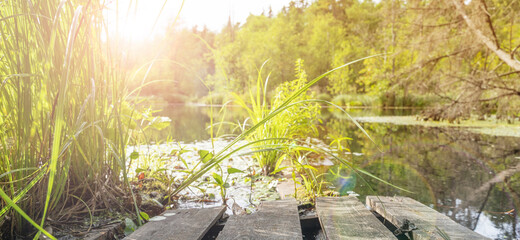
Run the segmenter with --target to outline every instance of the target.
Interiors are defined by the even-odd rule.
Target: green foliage
[[[330,101],[332,99],[331,95],[330,95],[327,93],[321,93],[317,95],[316,94],[316,99],[317,99],[325,101]]]
[[[339,106],[354,107],[365,107],[376,106],[380,105],[377,96],[362,95],[354,94],[341,94],[343,95],[338,95],[334,97],[331,101],[333,103]]]
[[[218,152],[214,154],[212,158],[207,163],[202,165],[198,169],[193,169],[192,174],[179,185],[171,194],[172,196],[177,194],[189,186],[198,179],[202,177],[206,173],[213,168],[218,166],[223,160],[228,158],[239,151],[246,148],[257,145],[263,142],[274,140],[272,139],[263,139],[246,143],[242,145],[238,145],[239,141],[243,140],[251,135],[258,129],[265,125],[270,120],[290,108],[306,102],[306,101],[292,102],[302,94],[307,92],[311,86],[312,86],[322,79],[328,76],[335,71],[354,63],[364,60],[365,58],[353,61],[324,73],[310,81],[287,97],[287,99],[276,108],[271,111],[264,117],[255,124],[240,134]],[[265,87],[263,93],[261,92],[262,84],[260,74],[259,75],[259,80],[257,80],[257,103],[259,103],[262,95],[265,99]],[[242,100],[241,105],[248,111],[250,115],[254,116],[254,112]],[[266,104],[266,101],[262,101],[260,107],[258,104],[251,107],[253,108],[264,108]],[[336,157],[340,163],[350,166],[350,165],[346,160]],[[268,145],[264,145],[263,149],[270,151],[274,146]],[[358,123],[354,121],[357,127],[361,127]],[[366,134],[366,133],[362,128],[361,130]],[[367,172],[363,172],[364,174],[368,174]],[[369,175],[377,179],[375,176]],[[238,98],[239,102],[242,99]]]
[[[317,132],[315,125],[319,111],[319,105],[315,103],[307,102],[287,109],[257,128],[247,139],[252,142],[267,139],[273,139],[261,143],[259,146],[269,145],[276,146],[282,146],[289,143],[287,139],[298,138],[304,138]],[[263,85],[260,68],[256,84],[257,88],[256,94],[250,91],[249,102],[234,94],[237,103],[248,111],[250,123],[255,125],[276,109],[283,105],[292,94],[307,84],[307,76],[303,68],[303,61],[300,59],[296,61],[295,74],[297,79],[292,81],[283,83],[276,88],[275,95],[269,105],[265,91],[269,79],[268,77]],[[264,175],[270,174],[274,171],[277,164],[286,153],[280,149],[270,151],[258,151],[253,155],[262,169]],[[299,102],[311,99],[306,91],[293,100]]]
[[[77,204],[88,209],[102,209],[101,199],[90,193],[94,189],[124,189],[125,193],[113,190],[110,196],[131,195],[126,174],[127,155],[125,151],[127,143],[139,140],[139,133],[150,120],[133,107],[140,100],[127,89],[128,75],[119,66],[122,56],[120,50],[110,47],[120,45],[122,40],[105,35],[103,17],[100,11],[104,8],[101,2],[92,1],[85,5],[79,5],[85,2],[55,1],[48,0],[35,2],[13,1],[0,5],[2,16],[0,23],[0,74],[3,80],[0,84],[0,169],[3,174],[1,189],[0,222],[8,219],[16,235],[34,235],[34,228],[27,224],[31,218],[40,222],[37,229],[41,231],[47,218],[58,219],[64,216],[60,211],[66,205]],[[164,118],[153,120],[150,127],[162,127]],[[114,204],[114,208],[125,212],[124,207]],[[107,201],[116,203],[117,199]]]
[[[213,182],[220,190],[220,194],[224,204],[226,204],[227,201],[226,196],[226,189],[230,187],[228,180],[231,174],[239,173],[243,173],[243,171],[235,168],[227,168],[227,174],[224,179],[224,173],[222,169],[223,168],[218,167],[220,171],[220,174],[216,173],[212,173]]]
[[[216,86],[230,86],[216,91],[233,91],[240,95],[248,93],[244,89],[255,87],[249,81],[257,76],[257,69],[251,66],[258,66],[266,59],[270,59],[273,72],[270,76],[270,85],[274,86],[291,80],[290,64],[299,57],[309,64],[306,72],[311,76],[343,64],[347,60],[375,54],[384,53],[386,57],[367,59],[334,72],[314,88],[319,92],[327,92],[332,95],[360,95],[379,96],[381,107],[427,107],[457,102],[449,107],[454,115],[468,116],[470,112],[482,115],[488,107],[493,114],[499,109],[518,109],[518,105],[508,105],[509,100],[492,102],[497,98],[512,96],[518,97],[518,84],[511,69],[491,51],[485,48],[468,28],[450,1],[401,1],[319,0],[308,4],[300,1],[293,1],[276,16],[268,15],[250,16],[242,26],[229,24],[216,38],[216,57],[222,69],[210,77]],[[514,50],[519,44],[520,25],[518,18],[512,17],[520,7],[517,3],[509,5],[500,0],[487,0],[465,5],[480,30],[489,36],[508,53],[519,57],[520,51]],[[442,100],[437,99],[416,97],[422,95],[439,95]],[[490,103],[482,108],[476,99]],[[273,86],[267,93],[275,91]],[[489,12],[493,12],[488,20]],[[472,40],[466,42],[460,39]]]

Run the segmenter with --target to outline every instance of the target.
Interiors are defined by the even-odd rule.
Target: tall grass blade
[[[329,71],[315,78],[306,84],[301,88],[285,100],[279,107],[275,109],[266,116],[260,120],[254,125],[244,132],[242,133],[229,143],[222,149],[206,164],[181,183],[173,192],[172,195],[174,195],[178,193],[187,187],[197,179],[224,160],[229,154],[223,157],[223,154],[231,148],[236,145],[237,142],[244,139],[251,134],[258,128],[277,115],[286,109],[287,109],[289,104],[300,95],[306,91],[312,86],[320,80],[334,72],[347,66],[360,61],[375,57],[383,55],[381,54],[371,56],[352,61]],[[238,149],[242,149],[246,146],[251,145],[250,143],[238,147]]]
[[[10,199],[4,191],[0,188],[0,196],[5,202],[19,213],[24,219],[30,223],[42,233],[51,239],[56,240],[56,238],[49,233],[39,225],[35,222],[21,209]]]

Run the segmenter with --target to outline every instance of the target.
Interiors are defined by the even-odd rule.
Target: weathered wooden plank
[[[350,197],[318,197],[316,204],[316,211],[319,218],[322,229],[328,239],[397,239],[394,235],[355,197],[348,196]]]
[[[293,199],[285,199],[276,201],[262,202],[257,212],[250,215],[234,215],[229,218],[222,232],[218,235],[217,240],[247,239],[248,240],[283,240],[296,239],[300,240],[303,239],[297,207],[297,202]]]
[[[401,197],[367,196],[367,203],[371,208],[393,224],[399,227],[403,224],[406,219],[415,225],[419,229],[412,231],[414,239],[444,239],[442,235],[446,234],[451,239],[489,239],[457,223],[448,217],[440,213],[429,207],[424,205],[419,202],[407,197]]]
[[[169,210],[158,216],[164,217],[165,219],[158,221],[150,221],[125,238],[127,240],[145,240],[149,239],[160,240],[199,240],[203,238],[206,233],[222,215],[225,211],[225,206],[219,206],[221,207],[198,209],[185,209]]]

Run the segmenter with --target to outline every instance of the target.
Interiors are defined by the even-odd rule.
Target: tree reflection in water
[[[511,137],[499,137],[472,133],[460,128],[409,126],[375,123],[364,123],[363,126],[379,145],[382,152],[351,123],[346,120],[331,118],[324,121],[326,136],[348,136],[353,138],[349,146],[352,152],[361,152],[361,156],[351,155],[356,165],[389,182],[412,191],[412,194],[404,192],[370,178],[365,178],[376,192],[371,192],[364,182],[358,179],[354,191],[363,197],[367,195],[402,195],[411,197],[432,207],[463,225],[489,237],[503,239],[515,239],[519,237],[517,209],[520,204],[520,160],[516,157],[520,156],[520,139]]]

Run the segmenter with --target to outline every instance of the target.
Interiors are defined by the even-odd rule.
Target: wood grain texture
[[[138,229],[134,233],[123,239],[128,240],[145,240],[149,239],[160,240],[198,240],[203,238],[206,233],[221,217],[225,210],[224,205],[219,207],[200,209],[185,209],[169,210],[158,216],[166,217],[166,219],[159,221],[150,221]]]
[[[367,196],[367,203],[371,208],[393,224],[399,227],[403,224],[404,219],[408,219],[410,222],[415,224],[418,229],[413,231],[414,239],[418,240],[423,239],[445,239],[441,236],[441,232],[439,229],[446,233],[450,239],[489,239],[457,223],[448,217],[419,202],[407,197],[401,197]]]
[[[320,221],[321,227],[328,239],[334,240],[337,239],[356,239],[360,240],[365,239],[397,239],[394,235],[355,197],[349,197],[318,197],[316,204],[316,211]]]
[[[295,199],[287,199],[283,200],[264,202],[260,205],[258,212],[248,215],[237,216],[237,215],[230,216],[222,232],[218,235],[217,240],[281,240],[303,239],[302,234],[297,206]]]

